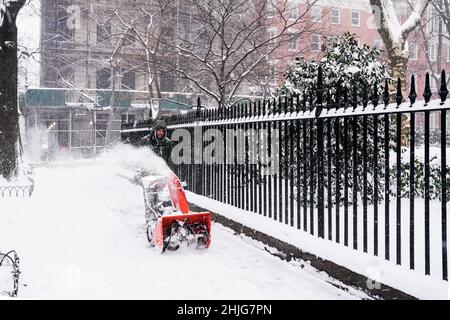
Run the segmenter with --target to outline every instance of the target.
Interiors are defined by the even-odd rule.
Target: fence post
[[[319,67],[318,75],[317,92],[316,110],[315,115],[317,119],[317,141],[318,145],[317,150],[317,166],[318,188],[318,206],[317,204],[318,212],[318,235],[320,238],[324,238],[324,176],[323,172],[324,166],[323,158],[324,150],[324,126],[323,119],[319,118],[321,112],[323,108],[322,101],[323,103],[323,82],[322,69],[323,68]]]
[[[446,137],[447,119],[447,111],[442,109],[441,114],[441,184],[442,188],[441,193],[441,212],[442,218],[441,222],[442,238],[442,276],[443,280],[448,280],[448,265],[447,263],[448,259],[447,254],[448,250],[447,241],[447,178],[446,180],[447,172],[447,162],[446,149],[447,141]],[[444,104],[447,98],[448,92],[446,81],[446,75],[444,70],[442,70],[441,79],[441,85],[439,93],[441,100],[441,104]]]

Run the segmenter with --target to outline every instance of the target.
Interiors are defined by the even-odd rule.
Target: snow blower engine
[[[177,176],[173,172],[167,176],[145,176],[140,179],[144,193],[146,228],[148,242],[152,247],[156,245],[160,248],[162,253],[168,250],[177,250],[181,244],[193,245],[197,248],[208,248],[210,244],[211,240],[210,234],[211,230],[211,214],[207,212],[198,213],[190,212],[189,207],[184,190]]]

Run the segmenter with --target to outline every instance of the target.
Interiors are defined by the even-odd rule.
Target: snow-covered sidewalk
[[[409,270],[408,265],[399,266],[392,262],[385,260],[383,250],[378,258],[369,253],[362,252],[361,247],[358,251],[338,243],[319,238],[282,222],[231,206],[221,202],[189,192],[187,192],[187,197],[190,202],[213,212],[221,214],[227,218],[240,223],[248,227],[276,238],[299,248],[307,252],[345,267],[357,273],[421,299],[442,299],[446,300],[450,298],[450,288],[448,282],[440,279],[440,267],[432,265],[438,272],[434,272],[432,276],[425,276],[420,264],[424,261],[423,246],[416,245],[417,270]],[[439,243],[440,233],[435,223],[441,216],[434,214],[431,220],[431,243]],[[380,225],[384,226],[384,212],[380,212]],[[439,212],[439,208],[433,203],[431,212]],[[391,225],[395,226],[395,215],[391,215]],[[409,216],[408,219],[403,218],[403,228],[410,226],[404,222],[409,220]],[[352,224],[349,225],[350,239],[352,239]],[[434,257],[439,256],[440,252],[433,249]],[[316,235],[317,233],[317,213],[315,217]],[[409,242],[404,240],[403,245],[409,246]],[[369,209],[369,221],[373,220]],[[419,217],[421,211],[417,210],[415,214]],[[416,205],[420,208],[420,201],[416,201]],[[369,231],[374,229],[369,223]],[[362,225],[362,216],[358,222]],[[396,237],[391,235],[391,241]],[[391,232],[396,230],[391,227]],[[390,212],[396,212],[394,208]],[[340,227],[344,225],[343,220]],[[404,250],[403,255],[408,252]],[[359,213],[363,213],[360,208]],[[409,213],[409,209],[404,215]],[[363,242],[360,238],[359,243]],[[383,241],[380,248],[384,245]]]
[[[35,170],[35,192],[31,199],[13,198],[0,199],[0,250],[16,249],[21,259],[21,278],[19,292],[19,298],[44,299],[357,299],[365,296],[350,289],[351,294],[335,287],[307,268],[303,269],[272,256],[262,250],[250,240],[236,236],[228,229],[218,224],[213,225],[213,242],[208,250],[183,249],[176,252],[168,252],[163,255],[155,248],[150,248],[145,238],[144,211],[141,189],[118,176],[122,163],[114,161],[110,157],[94,161],[72,162],[61,163],[51,168],[39,168]],[[116,158],[123,159],[124,155],[119,153]]]

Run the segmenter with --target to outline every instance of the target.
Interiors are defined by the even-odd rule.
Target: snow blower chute
[[[211,214],[207,212],[196,213],[190,212],[189,207],[184,190],[177,176],[173,172],[166,176],[148,176],[140,178],[144,192],[144,196],[146,212],[145,214],[147,225],[147,238],[151,246],[158,246],[163,253],[167,250],[177,250],[181,244],[194,245],[198,248],[208,248],[210,244],[211,240],[210,234],[211,230]]]

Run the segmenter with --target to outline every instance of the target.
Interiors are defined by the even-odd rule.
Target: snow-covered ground
[[[159,253],[158,249],[148,247],[145,236],[143,199],[140,188],[119,176],[118,172],[144,164],[158,167],[161,163],[147,151],[121,147],[94,161],[63,162],[35,169],[35,192],[31,198],[0,198],[0,251],[16,249],[21,259],[21,276],[19,298],[32,299],[357,299],[367,297],[355,290],[343,291],[329,283],[330,279],[307,266],[303,269],[298,265],[282,261],[261,249],[261,245],[247,238],[234,235],[232,231],[218,224],[213,224],[213,243],[207,251],[184,248],[176,252]]]
[[[368,209],[368,227],[369,253],[362,252],[362,233],[358,235],[359,250],[354,250],[351,246],[353,235],[353,227],[351,209],[349,215],[349,247],[343,246],[343,214],[341,209],[341,244],[314,236],[282,222],[231,206],[187,191],[187,197],[190,202],[213,212],[217,212],[232,220],[239,222],[258,231],[268,234],[308,252],[334,262],[367,277],[405,292],[421,299],[450,299],[450,289],[448,281],[443,281],[441,277],[442,273],[440,215],[440,208],[434,201],[431,205],[430,223],[431,271],[431,276],[426,276],[424,270],[424,233],[422,229],[417,227],[421,223],[423,208],[423,200],[416,200],[416,244],[415,250],[416,256],[416,270],[409,270],[409,204],[404,199],[402,214],[402,260],[407,262],[400,266],[395,264],[395,255],[391,252],[391,261],[385,261],[384,256],[384,232],[381,236],[384,226],[384,215],[383,208],[380,208],[379,219],[379,257],[373,256],[373,223],[373,210]],[[395,214],[390,214],[390,241],[392,250],[396,249],[395,238]],[[362,230],[362,211],[359,207],[359,229]],[[317,235],[317,212],[315,212],[314,220],[315,224],[314,234]],[[327,215],[325,215],[325,234],[328,234],[328,222]],[[395,212],[395,203],[391,207],[391,212]],[[336,235],[333,229],[333,238],[335,241]],[[308,215],[308,230],[310,230],[309,217]],[[367,285],[375,285],[370,280]]]

